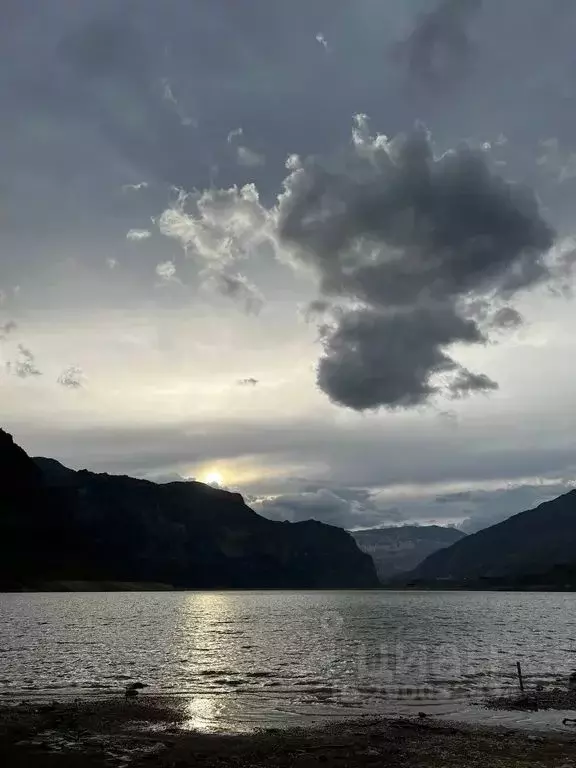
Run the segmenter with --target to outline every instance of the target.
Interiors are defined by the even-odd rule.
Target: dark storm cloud
[[[457,372],[458,366],[442,348],[454,342],[480,343],[484,339],[474,322],[462,318],[450,307],[436,309],[416,308],[412,311],[394,314],[371,309],[353,310],[345,313],[334,328],[330,328],[323,340],[325,353],[319,362],[318,373],[318,384],[334,401],[359,410],[385,405],[389,407],[411,407],[427,401],[440,388],[429,381],[432,374]],[[451,386],[451,391],[493,388],[488,379],[461,371]]]
[[[526,188],[508,182],[489,171],[484,155],[465,147],[434,157],[431,138],[422,127],[407,137],[389,142],[380,136],[373,140],[359,132],[354,151],[343,171],[331,171],[312,159],[288,178],[280,209],[280,237],[300,247],[300,254],[319,269],[324,294],[350,295],[381,307],[411,305],[417,300],[442,301],[473,292],[497,292],[508,296],[549,276],[542,255],[553,243],[553,231],[541,217],[535,196]],[[366,118],[358,115],[355,122],[362,131],[367,130]]]
[[[552,277],[544,257],[553,244],[553,230],[541,217],[535,197],[525,188],[510,183],[490,172],[483,155],[464,147],[435,158],[429,135],[422,128],[407,137],[391,142],[382,136],[369,137],[365,116],[356,117],[353,151],[336,171],[313,159],[296,165],[280,198],[278,231],[281,241],[318,272],[322,296],[353,304],[352,309],[339,305],[322,329],[324,353],[318,368],[318,385],[335,402],[359,410],[383,406],[390,408],[417,406],[441,390],[458,397],[477,390],[493,390],[497,385],[483,373],[470,373],[451,358],[445,349],[454,343],[483,344],[486,340],[479,327],[488,300],[509,300],[519,292]],[[432,379],[438,374],[450,374],[443,383]]]

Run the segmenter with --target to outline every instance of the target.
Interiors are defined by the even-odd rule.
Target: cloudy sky
[[[351,528],[431,520],[475,530],[569,489],[576,479],[576,305],[573,295],[576,234],[576,89],[574,85],[576,6],[569,0],[200,0],[4,0],[0,10],[0,43],[5,57],[0,83],[0,286],[1,422],[31,454],[53,456],[69,466],[165,480],[178,477],[210,479],[242,491],[258,511],[275,518],[297,520],[311,517]]]

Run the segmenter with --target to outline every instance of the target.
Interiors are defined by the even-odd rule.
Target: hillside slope
[[[413,570],[427,557],[438,550],[447,547],[463,538],[465,534],[459,530],[435,525],[423,526],[412,526],[403,526],[357,531],[351,533],[361,550],[368,554],[373,558],[379,578],[383,581],[399,574]]]
[[[576,561],[576,491],[572,491],[551,501],[542,504],[535,508],[518,514],[500,523],[470,535],[446,549],[441,550],[428,557],[411,575],[413,579],[427,581],[445,580],[459,583],[478,580],[491,580],[504,583],[537,583],[542,576],[545,582],[550,579],[550,572],[570,572]]]
[[[69,470],[51,459],[30,460],[5,432],[0,430],[0,583],[6,587],[64,580],[135,582],[158,582],[193,588],[353,588],[379,585],[372,560],[358,549],[351,536],[340,529],[312,521],[294,524],[268,521],[247,507],[240,495],[195,482],[180,482],[161,485],[134,478]]]

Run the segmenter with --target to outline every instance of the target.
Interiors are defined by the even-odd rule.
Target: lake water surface
[[[456,712],[464,703],[516,685],[516,661],[520,660],[529,685],[563,683],[576,665],[576,594],[560,593],[398,592],[383,591],[287,592],[54,593],[0,594],[0,700],[119,694],[130,680],[148,683],[148,692],[184,697],[193,727],[230,730],[250,725],[275,726],[334,717],[347,717],[437,707],[439,712]]]

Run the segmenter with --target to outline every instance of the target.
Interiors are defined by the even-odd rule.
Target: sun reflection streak
[[[191,593],[186,599],[184,630],[182,637],[183,653],[189,660],[189,671],[198,681],[199,693],[192,696],[186,706],[185,712],[189,717],[184,724],[187,729],[202,732],[214,732],[227,718],[227,711],[230,707],[229,696],[223,696],[212,688],[218,685],[217,678],[227,673],[222,667],[233,665],[237,657],[236,638],[222,633],[217,629],[229,621],[233,608],[229,594],[220,592]]]
[[[185,712],[188,717],[183,724],[184,729],[207,733],[214,732],[223,706],[218,701],[216,696],[212,695],[201,695],[193,698],[187,703]]]

